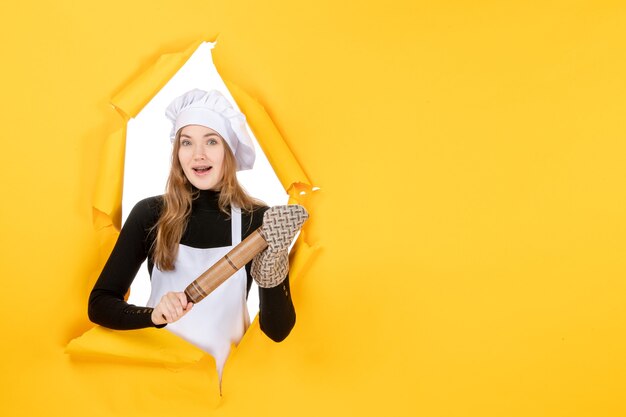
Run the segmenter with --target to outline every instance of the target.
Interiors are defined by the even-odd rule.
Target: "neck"
[[[199,208],[218,209],[218,204],[219,200],[220,192],[219,190],[200,190],[194,187],[193,188],[194,193],[197,193],[197,197],[193,201],[193,206]]]

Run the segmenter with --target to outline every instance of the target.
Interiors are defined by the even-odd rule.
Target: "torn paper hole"
[[[165,109],[174,98],[194,88],[206,90],[217,89],[238,108],[213,63],[211,51],[215,44],[207,42],[201,44],[188,60],[169,81],[128,124],[125,155],[124,190],[122,202],[122,221],[124,221],[135,204],[142,199],[151,196],[163,194],[170,167],[171,151],[172,147],[169,136],[172,124],[164,115]],[[285,191],[252,132],[248,130],[254,141],[257,154],[253,170],[238,172],[238,178],[245,189],[253,196],[262,200],[268,205],[287,204],[288,197]],[[138,305],[145,305],[150,293],[150,283],[146,263],[141,268],[131,287],[129,302]],[[252,288],[248,298],[248,309],[252,317],[257,315],[259,303],[257,290]]]

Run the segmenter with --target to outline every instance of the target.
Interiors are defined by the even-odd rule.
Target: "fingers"
[[[178,320],[190,311],[194,303],[188,302],[188,301],[184,292],[167,292],[161,299],[159,303],[154,309],[152,317],[155,324],[172,323]],[[157,323],[158,320],[161,323]]]
[[[187,309],[191,308],[192,303],[188,302],[187,297],[184,292],[177,292],[179,293],[174,293],[178,299],[179,303],[180,301],[180,306],[182,310],[182,314],[184,314],[189,310]]]
[[[178,297],[177,297],[175,293],[166,293],[162,300],[165,305],[165,309],[164,314],[172,321],[174,321],[181,317],[183,313],[183,308]]]

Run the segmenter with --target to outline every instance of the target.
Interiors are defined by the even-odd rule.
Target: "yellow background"
[[[1,415],[152,416],[198,413],[223,416],[267,415],[518,416],[624,416],[626,387],[625,216],[626,7],[620,2],[357,2],[319,1],[313,2],[119,1],[95,2],[61,1],[4,3],[0,8],[2,72],[0,101],[2,200],[0,220],[2,335],[0,410]],[[100,244],[110,228],[94,231],[91,204],[103,145],[109,135],[123,128],[123,120],[110,104],[111,98],[164,54],[182,51],[198,39],[215,40],[214,60],[221,75],[258,99],[265,107],[313,185],[322,187],[311,199],[310,240],[323,248],[292,287],[299,321],[287,340],[277,345],[253,328],[228,364],[221,403],[202,393],[209,390],[206,362],[183,367],[75,359],[63,352],[68,342],[92,327],[86,316],[86,299],[110,246]]]

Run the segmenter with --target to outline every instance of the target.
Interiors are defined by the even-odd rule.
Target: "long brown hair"
[[[152,230],[156,230],[156,237],[152,247],[152,256],[154,264],[162,271],[173,270],[179,243],[186,229],[188,220],[192,207],[192,202],[198,195],[186,177],[179,160],[178,154],[180,146],[180,130],[176,133],[172,151],[171,168],[166,187],[166,191],[163,197],[163,206],[159,219]],[[263,202],[248,195],[238,182],[236,174],[236,160],[226,141],[221,138],[224,147],[223,174],[218,203],[220,210],[230,216],[230,206],[238,207],[243,211],[251,212],[256,207],[265,205]]]

